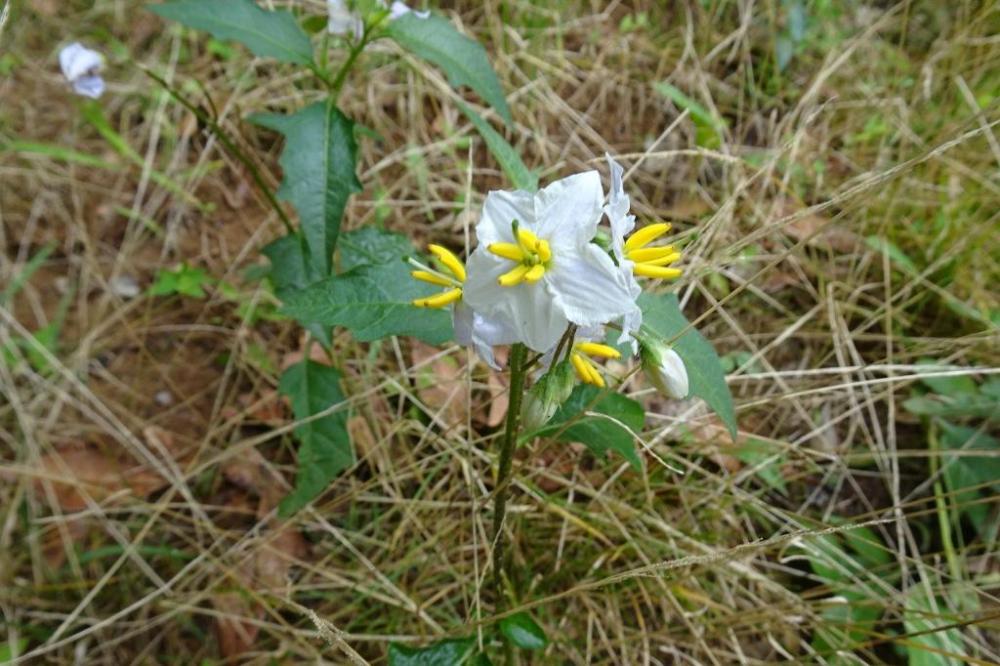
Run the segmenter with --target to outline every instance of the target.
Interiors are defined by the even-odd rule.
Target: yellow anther
[[[598,343],[590,342],[580,342],[575,345],[575,350],[591,356],[613,359],[618,359],[622,356],[618,350],[610,346]]]
[[[461,298],[463,290],[455,288],[431,297],[415,299],[412,305],[419,307],[441,308],[455,302]]]
[[[432,244],[427,247],[441,262],[459,281],[464,283],[466,279],[466,272],[463,263],[449,250],[439,245]]]
[[[644,227],[633,234],[625,241],[625,249],[628,251],[640,248],[644,246],[668,232],[671,228],[670,223],[655,223]]]
[[[640,262],[644,265],[649,266],[666,266],[675,262],[681,258],[681,255],[678,251],[657,259]]]
[[[517,230],[517,236],[519,245],[528,253],[536,253],[538,250],[538,246],[539,240],[536,235],[529,230],[519,227]]]
[[[532,267],[521,264],[510,271],[502,275],[498,278],[498,282],[501,286],[508,287],[517,285],[524,281],[525,277]]]
[[[541,264],[537,264],[530,267],[526,274],[524,276],[524,282],[533,283],[541,279],[545,272],[545,267]]]
[[[635,262],[643,263],[662,258],[676,253],[676,249],[671,245],[659,247],[650,247],[632,250],[627,253],[627,258]]]
[[[552,252],[549,243],[545,240],[539,240],[537,244],[537,253],[542,263],[546,263],[550,261],[552,257]]]
[[[487,248],[489,252],[497,256],[517,262],[522,262],[525,258],[525,253],[520,245],[512,243],[503,243],[499,242],[490,244]]]
[[[590,363],[583,354],[578,354],[575,352],[569,355],[569,362],[573,364],[573,368],[576,372],[577,375],[584,384],[590,384],[592,381],[590,374]]]
[[[655,266],[648,264],[636,264],[633,269],[634,274],[646,277],[666,279],[677,279],[682,273],[681,269],[667,267]]]
[[[411,271],[411,276],[414,278],[431,284],[448,287],[455,287],[455,281],[444,276],[427,271],[421,270]]]

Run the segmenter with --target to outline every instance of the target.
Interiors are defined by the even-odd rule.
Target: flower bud
[[[643,370],[651,383],[663,394],[671,398],[680,399],[687,397],[689,390],[689,384],[688,375],[683,360],[673,349],[660,342],[643,340],[641,352]]]
[[[526,431],[533,431],[541,428],[551,419],[562,404],[572,392],[574,384],[572,367],[566,360],[552,366],[536,383],[523,398],[521,417],[522,424]]]

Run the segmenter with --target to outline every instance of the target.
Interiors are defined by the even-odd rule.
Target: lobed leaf
[[[174,0],[166,3],[151,6],[150,10],[164,18],[176,21],[190,27],[208,32],[220,40],[232,40],[242,43],[257,56],[274,58],[280,61],[309,66],[313,66],[313,49],[308,35],[299,27],[291,13],[282,10],[270,11],[264,10],[251,0]]]
[[[701,397],[724,422],[735,441],[738,428],[733,400],[718,355],[710,343],[696,330],[692,327],[682,313],[676,295],[643,293],[638,300],[643,313],[643,328],[672,344],[674,349],[683,359],[688,375],[691,395]]]
[[[448,19],[434,15],[421,19],[412,12],[389,22],[386,33],[409,52],[443,69],[452,87],[467,85],[496,110],[508,125],[513,122],[501,85],[484,49],[479,43],[460,33]]]
[[[405,236],[383,230],[373,226],[368,226],[345,233],[339,240],[340,272],[347,272],[360,266],[379,265],[398,263],[407,256],[413,254],[413,246]]]
[[[299,442],[297,474],[293,491],[281,501],[279,511],[282,516],[287,516],[301,509],[324,490],[335,477],[354,463],[354,455],[347,428],[348,410],[342,409],[300,425],[293,430]],[[288,368],[279,381],[279,392],[289,398],[296,421],[308,419],[346,400],[340,388],[341,374],[335,369],[307,359]]]
[[[413,280],[408,267],[400,256],[380,264],[359,265],[346,272],[322,280],[286,296],[282,312],[306,324],[317,323],[329,326],[343,326],[351,331],[357,340],[364,342],[394,335],[412,336],[432,344],[441,344],[451,339],[453,335],[450,313],[445,310],[416,308],[412,304],[413,299],[427,296],[438,292],[440,288]],[[412,248],[407,241],[407,246],[412,254]]]
[[[251,116],[250,121],[281,133],[287,138],[279,162],[285,174],[277,197],[292,203],[299,215],[301,230],[307,250],[307,260],[315,274],[325,276],[331,274],[331,263],[345,207],[350,196],[361,189],[355,170],[357,148],[352,123],[331,101],[327,100],[315,103],[291,115],[264,113]]]

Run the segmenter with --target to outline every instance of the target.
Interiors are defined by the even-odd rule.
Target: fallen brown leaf
[[[97,503],[113,495],[126,491],[137,497],[145,497],[167,485],[168,481],[157,473],[141,466],[127,464],[93,447],[85,446],[73,446],[62,448],[41,457],[35,465],[37,476],[33,484],[36,495],[46,497],[45,483],[50,483],[57,502],[62,510],[68,512],[80,511],[88,507],[87,496]]]
[[[459,425],[465,423],[469,407],[467,386],[462,368],[458,361],[452,356],[440,355],[440,349],[415,341],[411,353],[411,360],[414,365],[420,365],[431,359],[430,363],[423,365],[416,372],[417,393],[423,403],[433,412],[440,412],[443,420],[450,425]]]

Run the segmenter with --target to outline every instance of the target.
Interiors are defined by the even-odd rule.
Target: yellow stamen
[[[673,254],[677,251],[670,245],[658,247],[649,247],[628,251],[627,255],[630,260],[641,263],[647,262]]]
[[[590,365],[590,362],[581,354],[575,352],[570,355],[571,363],[580,379],[585,383],[593,383]]]
[[[681,258],[681,255],[678,251],[657,259],[650,260],[639,262],[637,262],[647,266],[665,266],[675,262]]]
[[[454,280],[448,278],[437,274],[422,270],[411,271],[411,276],[414,278],[431,284],[448,287],[454,287],[455,283]]]
[[[571,355],[571,361],[582,381],[602,388],[606,385],[602,375],[594,364],[584,355],[574,351]]]
[[[517,262],[523,261],[525,257],[525,252],[518,244],[510,243],[491,243],[487,249],[497,256]]]
[[[537,264],[530,267],[526,274],[524,276],[524,282],[533,283],[541,279],[545,272],[545,267],[541,264]]]
[[[579,351],[590,356],[594,356],[612,359],[618,359],[622,356],[618,350],[610,346],[598,343],[590,342],[579,342],[574,347]]]
[[[431,297],[416,299],[413,302],[413,306],[420,307],[441,308],[455,302],[461,298],[463,290],[455,288]]]
[[[498,283],[502,286],[508,287],[517,285],[524,281],[525,277],[532,267],[521,264],[510,271],[502,275],[498,279]]]
[[[439,245],[432,244],[427,247],[441,262],[459,281],[464,283],[466,279],[466,272],[463,263],[449,250]]]
[[[522,249],[527,253],[534,253],[538,251],[537,247],[539,243],[539,240],[536,235],[529,230],[522,228],[517,228],[517,236],[518,242]]]
[[[545,240],[539,240],[537,244],[537,252],[540,260],[544,263],[546,263],[550,261],[552,257],[552,252],[548,242]]]
[[[682,273],[681,269],[674,268],[654,266],[647,264],[636,264],[633,269],[634,274],[646,277],[668,279],[677,279]]]
[[[644,246],[668,232],[671,228],[670,223],[655,223],[644,227],[633,234],[625,241],[625,250],[632,250],[640,248]]]

